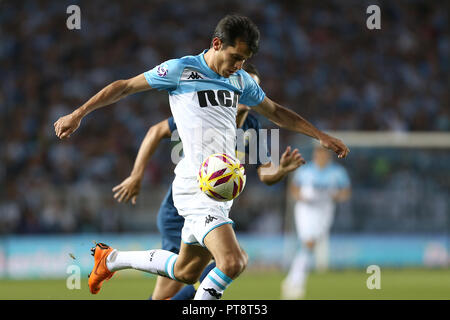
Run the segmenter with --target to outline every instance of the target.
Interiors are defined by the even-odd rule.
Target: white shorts
[[[329,233],[333,220],[334,215],[333,210],[313,210],[306,208],[302,203],[297,203],[295,206],[295,219],[296,227],[299,238],[302,242],[312,241],[316,241],[320,240],[323,236]]]
[[[228,217],[233,201],[219,202],[210,198],[199,189],[197,178],[185,178],[176,176],[172,184],[173,200],[179,214],[185,218],[184,225],[182,231],[181,238],[184,243],[205,246],[203,241],[206,235],[212,230],[224,224],[235,223]]]

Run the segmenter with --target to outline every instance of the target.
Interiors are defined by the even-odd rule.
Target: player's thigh
[[[152,295],[152,299],[155,300],[162,300],[170,298],[174,296],[184,285],[183,283],[164,277],[158,275],[155,287]]]
[[[231,272],[230,277],[237,276],[245,266],[247,261],[247,256],[239,244],[231,224],[224,224],[212,230],[205,236],[204,243],[213,256],[219,269],[224,268],[229,268]]]
[[[180,251],[179,255],[175,264],[175,278],[182,280],[191,280],[200,277],[203,270],[208,264],[212,257],[210,252],[205,248],[201,246],[195,245],[190,245],[182,242],[180,247]]]

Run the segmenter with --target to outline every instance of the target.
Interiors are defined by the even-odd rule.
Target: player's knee
[[[248,255],[242,248],[241,251],[242,256],[243,254],[244,264],[244,269],[245,269],[248,263]]]
[[[241,252],[241,253],[228,256],[219,266],[218,264],[218,268],[228,276],[233,279],[237,277],[241,273],[243,272],[246,267],[248,260],[247,254],[245,252]]]

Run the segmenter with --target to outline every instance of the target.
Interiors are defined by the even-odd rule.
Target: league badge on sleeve
[[[169,72],[168,67],[168,65],[166,63],[162,63],[164,64],[159,65],[157,69],[157,72],[158,76],[163,77],[167,76],[168,70]]]

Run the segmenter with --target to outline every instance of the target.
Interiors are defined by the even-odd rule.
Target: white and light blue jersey
[[[177,59],[169,60],[144,73],[145,77],[151,88],[168,91],[171,111],[177,125],[178,132],[183,144],[184,157],[178,164],[175,170],[176,174],[185,177],[195,177],[203,160],[211,154],[221,152],[234,156],[236,141],[236,116],[238,103],[244,104],[251,107],[260,104],[265,97],[265,93],[248,73],[243,70],[239,70],[228,78],[224,78],[209,68],[204,58],[207,49],[197,56],[187,56]]]
[[[306,220],[309,214],[313,216],[318,215],[331,219],[334,212],[335,206],[333,196],[337,191],[350,187],[350,179],[344,167],[332,162],[323,168],[318,167],[313,161],[297,169],[293,177],[293,184],[299,187],[302,198],[307,200],[297,202],[296,209],[300,214],[305,214]]]
[[[321,190],[333,189],[334,190],[350,187],[350,180],[346,171],[343,167],[335,163],[331,163],[323,168],[318,167],[313,161],[300,167],[295,173],[293,179],[294,184],[299,187],[304,187],[306,186]]]

